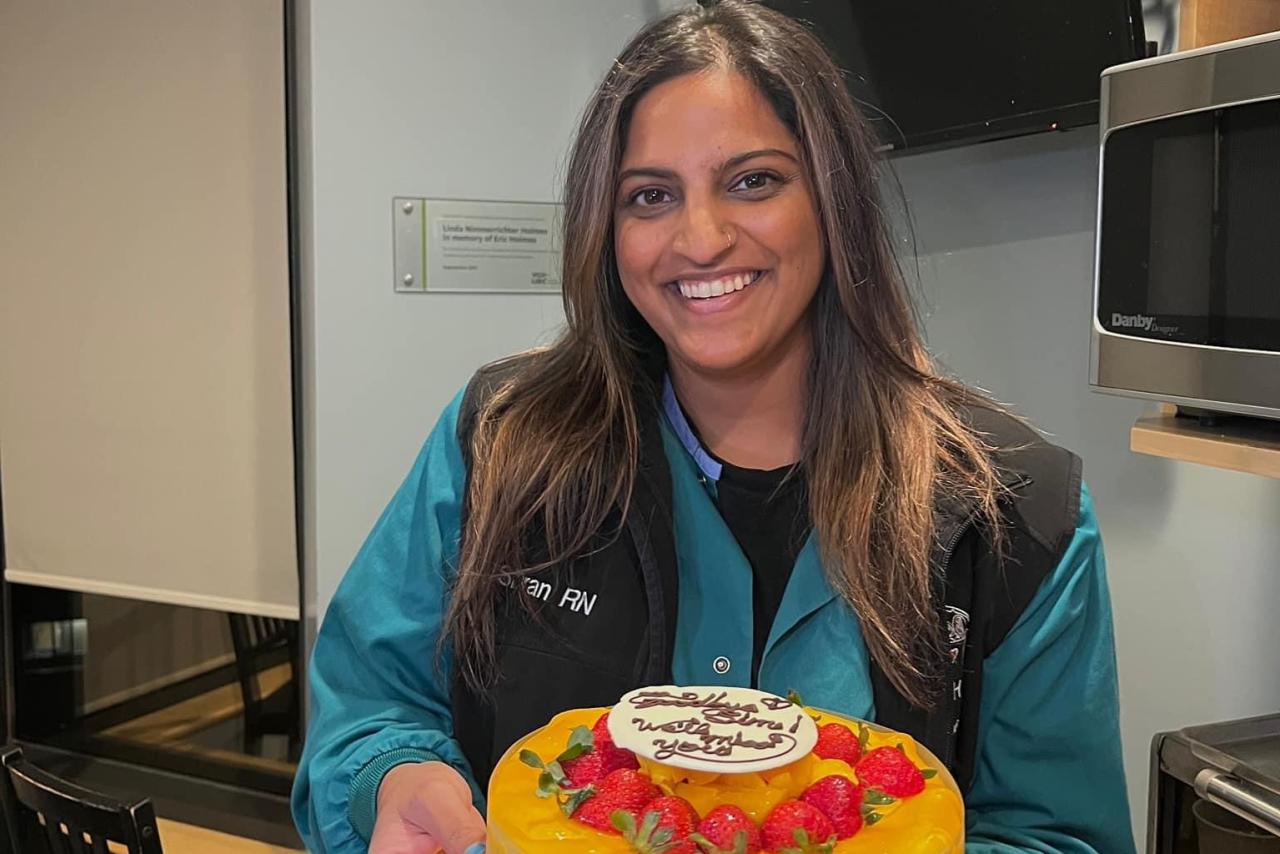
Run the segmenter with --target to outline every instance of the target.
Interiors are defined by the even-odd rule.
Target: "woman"
[[[483,369],[447,410],[335,596],[313,653],[313,722],[294,795],[296,820],[313,851],[390,853],[469,850],[483,841],[483,790],[493,763],[514,740],[564,708],[609,704],[638,684],[749,684],[910,732],[944,758],[966,790],[969,851],[1132,852],[1120,752],[1111,617],[1098,531],[1075,457],[1044,442],[979,394],[936,373],[923,347],[878,203],[872,142],[830,57],[804,27],[752,3],[726,1],[708,9],[690,8],[649,26],[624,50],[587,107],[567,175],[563,281],[568,327],[553,346]]]

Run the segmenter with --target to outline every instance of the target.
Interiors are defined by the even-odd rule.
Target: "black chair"
[[[229,622],[244,710],[243,750],[248,754],[260,754],[264,734],[287,736],[289,758],[295,761],[300,751],[301,739],[299,688],[296,667],[298,647],[298,623],[288,620],[241,614],[229,614]],[[262,696],[257,676],[264,667],[277,665],[287,660],[291,674],[288,682],[266,696]]]
[[[108,841],[123,846],[131,854],[163,854],[154,811],[149,800],[127,803],[83,788],[43,771],[25,760],[20,748],[9,746],[0,755],[4,770],[0,793],[10,842],[16,854],[108,854]]]

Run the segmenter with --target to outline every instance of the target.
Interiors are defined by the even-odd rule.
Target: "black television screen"
[[[1098,122],[1099,76],[1103,68],[1147,55],[1139,0],[845,0],[766,0],[765,4],[810,23],[848,73],[849,85],[885,145],[898,149],[946,145],[1091,124]]]

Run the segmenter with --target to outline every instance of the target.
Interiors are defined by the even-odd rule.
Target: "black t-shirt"
[[[757,686],[759,669],[764,648],[798,555],[809,533],[810,524],[804,480],[801,472],[795,465],[768,471],[741,468],[722,462],[722,473],[717,485],[718,505],[721,515],[743,551],[753,571],[753,632],[752,687]]]

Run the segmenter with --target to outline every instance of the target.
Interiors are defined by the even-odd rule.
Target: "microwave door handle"
[[[1257,785],[1211,769],[1204,769],[1195,778],[1194,787],[1196,794],[1230,811],[1275,835],[1280,837],[1280,796]]]

